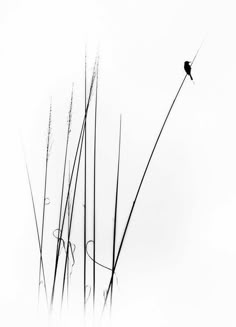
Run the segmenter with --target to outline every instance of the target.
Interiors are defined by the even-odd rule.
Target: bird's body
[[[184,68],[186,73],[190,76],[191,80],[193,80],[191,73],[191,69],[190,62],[189,61],[185,61],[184,64]]]

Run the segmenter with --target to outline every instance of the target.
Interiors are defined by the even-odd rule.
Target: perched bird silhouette
[[[191,69],[190,62],[189,61],[185,61],[184,64],[184,68],[186,73],[190,76],[191,80],[193,80],[191,73]]]

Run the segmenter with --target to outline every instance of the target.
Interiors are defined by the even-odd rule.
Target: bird
[[[191,69],[190,62],[189,61],[185,61],[184,64],[184,68],[186,73],[190,76],[191,80],[193,80],[191,73]]]

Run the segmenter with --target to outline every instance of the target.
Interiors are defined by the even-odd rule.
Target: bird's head
[[[185,64],[190,64],[192,62],[188,61],[185,61]]]

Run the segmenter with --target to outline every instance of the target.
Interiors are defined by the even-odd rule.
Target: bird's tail
[[[193,78],[191,74],[189,74],[189,75],[191,79],[192,81],[193,79]]]

